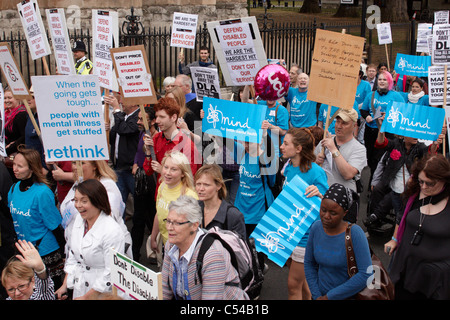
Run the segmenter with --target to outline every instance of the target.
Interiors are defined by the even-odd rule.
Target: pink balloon
[[[290,84],[290,80],[288,71],[283,66],[276,64],[268,64],[259,70],[256,75],[254,83],[255,91],[256,95],[265,101],[270,100],[277,100],[286,95],[289,89]]]

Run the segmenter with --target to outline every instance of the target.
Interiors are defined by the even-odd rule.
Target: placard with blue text
[[[401,75],[405,75],[421,77],[428,77],[428,69],[431,65],[431,56],[418,56],[402,54],[398,53],[396,59],[395,67],[394,68],[395,72]]]
[[[283,189],[282,191],[265,214],[250,236],[254,238],[257,251],[265,253],[267,257],[281,267],[283,267],[295,248],[312,224],[319,217],[319,213],[321,201],[319,197],[315,196],[310,198],[306,198],[305,193],[308,184],[296,175]]]
[[[435,141],[441,133],[445,116],[445,110],[441,108],[432,107],[395,102],[393,102],[392,106],[386,111],[386,115],[381,127],[381,132],[387,132],[403,136],[420,139]]]
[[[99,81],[97,75],[86,75],[82,76],[72,75],[62,76],[35,76],[31,78],[33,86],[43,143],[46,161],[103,160],[108,160],[109,156],[101,100]]]
[[[205,113],[202,123],[202,132],[209,134],[242,141],[246,141],[260,144],[262,136],[262,123],[265,118],[267,105],[252,104],[218,99],[207,97],[203,97],[203,109]]]

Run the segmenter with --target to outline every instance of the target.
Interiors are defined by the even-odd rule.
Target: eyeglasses
[[[162,220],[165,222],[167,226],[171,225],[171,224],[176,227],[178,227],[185,224],[190,223],[190,221],[181,222],[173,221],[166,219]]]
[[[430,188],[435,186],[437,182],[435,181],[428,182],[420,179],[418,179],[418,182],[420,186],[424,185],[424,183],[427,187],[431,187]]]
[[[22,293],[28,288],[31,282],[31,280],[28,280],[30,281],[26,284],[19,285],[18,287],[14,288],[7,289],[7,292],[11,295],[15,295],[16,291],[17,290],[18,290]]]

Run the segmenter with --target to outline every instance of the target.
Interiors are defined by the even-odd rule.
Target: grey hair
[[[200,225],[202,221],[202,212],[198,200],[190,196],[185,195],[181,195],[178,199],[171,202],[168,207],[168,211],[173,211],[180,215],[185,215],[187,220],[192,223],[196,223],[197,221]]]
[[[301,75],[299,74],[303,73],[302,69],[299,65],[294,63],[294,64],[291,65],[291,69],[292,67],[296,67],[297,69],[297,75]]]
[[[175,78],[179,78],[181,81],[181,82],[184,86],[188,86],[190,89],[192,86],[192,79],[188,76],[184,74],[180,74]]]
[[[166,85],[173,84],[175,81],[175,77],[170,76],[166,77],[163,81],[163,87],[168,86]]]

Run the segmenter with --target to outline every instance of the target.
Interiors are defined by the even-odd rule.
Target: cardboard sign
[[[253,85],[255,76],[260,69],[267,64],[267,59],[256,20],[254,16],[231,20],[217,21],[207,23],[208,28],[223,74],[227,86],[234,86]]]
[[[433,66],[429,68],[428,82],[429,90],[429,105],[443,105],[444,101],[444,93],[445,89],[444,84],[445,84],[444,75],[445,71],[443,66]],[[447,78],[447,88],[446,92],[447,96],[446,102],[450,102],[450,73],[448,73]]]
[[[316,36],[312,61],[309,86],[307,96],[308,100],[334,106],[345,109],[352,109],[354,103],[358,81],[360,66],[364,44],[364,38],[354,36],[335,32],[318,29],[316,32]]]
[[[36,0],[26,0],[17,4],[17,6],[22,24],[30,51],[33,60],[35,60],[51,54],[51,50],[49,45],[44,26],[42,20],[38,4]]]
[[[112,249],[110,249],[111,253],[110,269],[111,273],[111,280],[114,287],[120,291],[122,296],[128,297],[134,300],[162,300],[162,277],[160,272],[156,273],[150,269],[134,261]]]
[[[7,156],[5,144],[5,129],[4,131],[5,125],[6,119],[5,119],[4,98],[4,93],[2,84],[0,82],[0,155],[4,157],[6,157]]]
[[[395,102],[393,102],[390,108],[387,110],[386,115],[381,127],[381,132],[389,132],[397,135],[410,137],[419,139],[435,141],[441,133],[445,116],[445,110],[441,108],[430,107],[422,105],[417,105]]]
[[[282,191],[265,214],[250,236],[255,239],[256,250],[265,253],[267,257],[282,268],[310,226],[318,219],[321,201],[318,196],[307,198],[304,196],[306,188],[309,185],[298,176],[295,176],[283,189]]]
[[[100,10],[92,10],[92,20],[93,30],[92,34],[94,55],[93,53],[94,74],[98,76],[101,87],[118,92],[119,90],[116,75],[113,69],[113,64],[111,56],[110,49],[119,46],[118,21],[118,16],[117,12]]]
[[[19,100],[26,100],[30,98],[27,84],[25,82],[16,62],[14,57],[11,52],[9,44],[3,41],[0,45],[0,67],[7,82],[9,87],[10,87],[14,97]]]
[[[53,46],[55,60],[56,60],[58,71],[58,73],[67,75],[72,74],[76,74],[74,63],[73,54],[71,48],[70,41],[67,29],[66,21],[64,11],[64,9],[46,9],[46,14]]]
[[[199,67],[191,67],[190,69],[193,82],[196,94],[197,101],[203,101],[203,97],[209,97],[219,99],[221,99],[220,84],[218,72],[217,68]]]
[[[450,64],[450,24],[442,24],[440,25],[433,25],[432,51],[432,64]]]
[[[214,98],[204,97],[203,102],[203,109],[205,113],[202,123],[202,132],[209,134],[242,141],[247,141],[260,144],[262,136],[261,126],[266,114],[267,105],[250,104],[232,101],[215,99]]]
[[[382,23],[376,25],[377,29],[378,39],[379,45],[390,44],[392,43],[392,35],[391,30],[390,23]]]
[[[136,46],[110,49],[111,55],[114,65],[115,72],[122,96],[123,101],[128,104],[152,104],[157,103],[156,90],[155,92],[154,85],[146,55],[145,47],[142,45]]]
[[[173,19],[172,27],[171,42],[170,46],[175,47],[180,47],[185,48],[194,49],[195,45],[196,31],[197,29],[198,15],[193,14],[189,14],[174,12]]]
[[[402,54],[398,53],[396,59],[395,66],[394,68],[395,72],[401,75],[407,75],[421,77],[428,77],[428,69],[431,65],[431,56],[419,56]]]
[[[39,119],[46,161],[105,160],[109,160],[108,147],[105,132],[105,126],[102,109],[100,89],[98,77],[94,75],[79,76],[75,75],[64,75],[59,76],[33,76],[32,80]]]
[[[430,55],[428,43],[428,36],[432,35],[432,24],[426,23],[419,23],[418,26],[417,33],[416,52],[422,52],[426,53]]]

